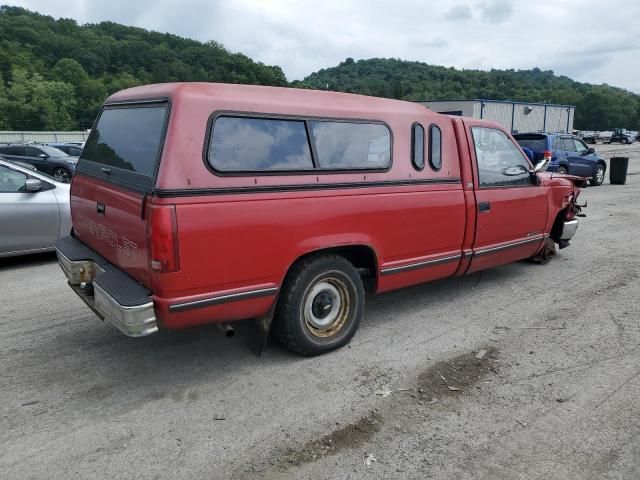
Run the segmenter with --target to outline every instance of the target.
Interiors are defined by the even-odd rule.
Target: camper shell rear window
[[[222,114],[213,119],[207,157],[207,161],[216,173],[245,174],[262,174],[290,172],[306,172],[358,170],[387,170],[391,165],[392,137],[388,125],[377,122],[306,118],[266,117],[231,114]]]
[[[112,183],[121,184],[143,190],[148,190],[152,188],[163,146],[169,109],[168,102],[108,105],[103,108],[82,152],[78,165],[78,171],[100,177]]]

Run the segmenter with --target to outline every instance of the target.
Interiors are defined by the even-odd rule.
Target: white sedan
[[[0,158],[0,257],[6,257],[54,250],[53,243],[58,239],[71,234],[72,226],[70,208],[70,184],[61,183],[44,173],[32,170]]]

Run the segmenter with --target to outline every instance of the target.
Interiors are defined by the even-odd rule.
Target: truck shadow
[[[289,352],[271,338],[264,354],[258,358],[247,346],[250,325],[246,322],[235,322],[236,336],[230,339],[221,334],[215,325],[180,331],[162,331],[152,336],[141,338],[127,338],[110,325],[105,325],[87,310],[87,315],[65,325],[64,329],[46,340],[47,345],[44,351],[56,353],[54,357],[44,358],[36,351],[22,351],[21,355],[27,357],[23,364],[27,369],[31,365],[36,384],[41,388],[70,392],[68,400],[79,408],[128,410],[141,408],[147,403],[167,398],[176,401],[193,401],[201,394],[214,399],[221,389],[235,383],[249,385],[259,376],[267,375],[277,379],[282,372],[291,370],[299,362],[307,362],[304,368],[312,368],[327,360],[321,357],[301,358]],[[395,321],[400,314],[423,311],[435,302],[440,303],[455,302],[475,288],[494,289],[496,284],[509,284],[514,277],[521,277],[531,265],[525,264],[512,264],[479,274],[433,282],[369,298],[364,321],[351,346],[356,349],[363,346],[371,335],[370,329],[384,331],[384,326]],[[327,354],[349,356],[347,351]]]

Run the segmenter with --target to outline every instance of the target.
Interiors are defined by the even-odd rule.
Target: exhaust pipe
[[[216,325],[221,332],[221,333],[228,338],[230,338],[234,337],[235,333],[235,331],[233,327],[228,323],[220,323]]]

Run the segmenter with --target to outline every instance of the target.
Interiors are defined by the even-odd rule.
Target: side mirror
[[[46,154],[42,153],[38,155],[39,158],[43,158],[44,159],[49,157]]]
[[[25,190],[28,192],[37,192],[41,190],[42,190],[43,186],[42,181],[38,179],[33,179],[31,178],[26,180],[25,185]]]
[[[588,154],[592,154],[595,153],[595,149],[591,147],[591,148],[588,149]]]
[[[549,163],[550,159],[545,157],[545,158],[536,164],[532,172],[532,173],[536,174],[537,173],[545,170]]]

